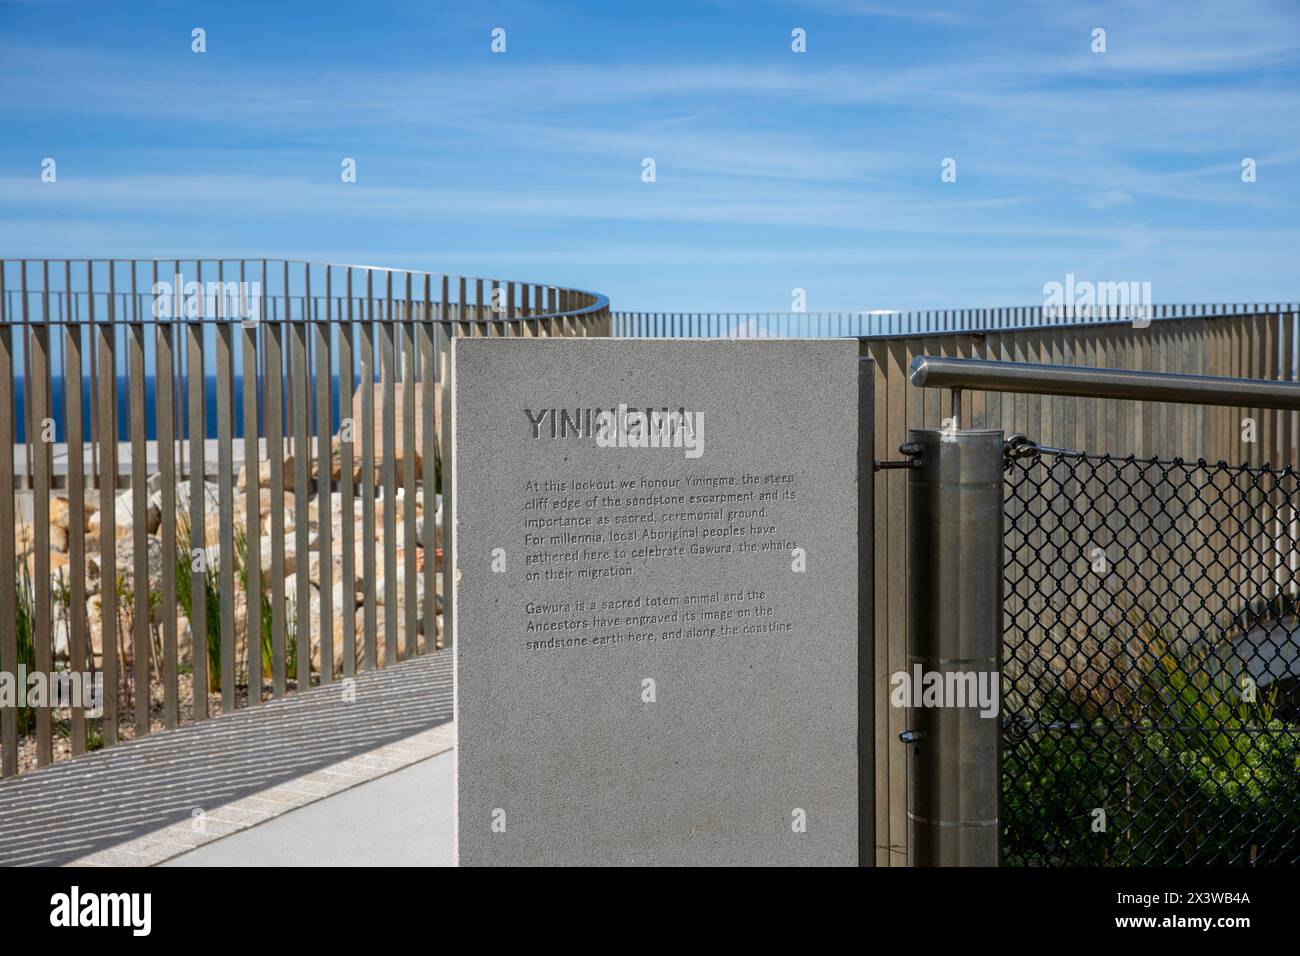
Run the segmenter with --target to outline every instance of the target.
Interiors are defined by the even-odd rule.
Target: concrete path
[[[453,864],[453,787],[454,753],[449,751],[211,843],[166,862],[164,866],[449,866]]]
[[[134,740],[0,782],[0,865],[150,865],[447,750],[453,744],[451,652],[443,651],[357,677],[351,691],[340,681],[236,712]],[[381,803],[367,813],[386,813]]]

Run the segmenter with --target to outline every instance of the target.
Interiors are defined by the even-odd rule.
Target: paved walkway
[[[136,740],[0,782],[0,865],[36,864],[146,865],[158,862],[447,750],[453,744],[451,652],[439,652],[356,678],[354,700],[345,699],[344,684],[336,683],[272,702]],[[371,815],[388,812],[381,803],[368,808]]]
[[[453,866],[453,817],[454,753],[449,751],[295,810],[172,859],[164,866]]]

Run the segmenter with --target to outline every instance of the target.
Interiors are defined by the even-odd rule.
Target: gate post
[[[1003,436],[1000,430],[944,431],[912,428],[908,437],[915,462],[908,475],[908,671],[905,680],[893,679],[905,689],[910,729],[900,736],[909,747],[908,771],[909,866],[997,866],[999,861],[1003,535]]]

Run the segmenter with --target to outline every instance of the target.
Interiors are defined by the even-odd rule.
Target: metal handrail
[[[90,320],[120,323],[150,323],[154,318],[136,307],[129,316],[112,311],[113,302],[148,301],[153,280],[171,280],[177,271],[187,280],[212,283],[261,282],[260,301],[342,302],[372,300],[434,305],[457,309],[457,315],[438,314],[436,323],[471,325],[521,320],[531,322],[602,317],[610,310],[607,295],[553,284],[405,269],[289,259],[242,257],[171,257],[153,258],[0,258],[0,322],[64,325]],[[72,317],[69,313],[72,300],[94,306],[97,301],[110,307],[108,314]],[[489,304],[493,289],[511,290],[504,310],[492,310]],[[327,289],[332,275],[337,283],[335,292],[313,292],[313,285]],[[388,291],[367,295],[360,291],[372,283]],[[202,315],[189,321],[220,319],[221,315]],[[353,295],[352,280],[363,278]],[[350,294],[340,295],[346,282]]]
[[[985,336],[1019,332],[1059,332],[1127,326],[1143,328],[1169,322],[1224,319],[1246,315],[1293,316],[1300,314],[1300,303],[1176,303],[1154,304],[1135,314],[1132,308],[1103,306],[1053,309],[1042,305],[952,309],[895,310],[890,309],[802,312],[704,312],[612,311],[615,335],[642,335],[679,334],[689,338],[709,334],[708,329],[735,326],[742,330],[758,325],[759,332],[743,332],[736,337],[794,336],[837,337],[882,340],[953,335]]]
[[[920,355],[912,361],[909,379],[914,386],[923,387],[1114,399],[1289,410],[1300,410],[1300,382],[1246,379],[1161,372],[1020,363]]]

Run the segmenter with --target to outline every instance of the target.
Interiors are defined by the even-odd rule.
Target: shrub
[[[1278,718],[1271,692],[1253,702],[1242,699],[1225,670],[1214,666],[1215,648],[1175,653],[1159,632],[1143,633],[1145,651],[1136,662],[1136,691],[1118,712],[1099,715],[1063,690],[1046,695],[1037,718],[1051,726],[1017,738],[1011,728],[1004,744],[1003,816],[1007,863],[1137,864],[1294,863],[1300,854],[1300,729]],[[1105,832],[1094,831],[1098,808],[1106,813]]]

